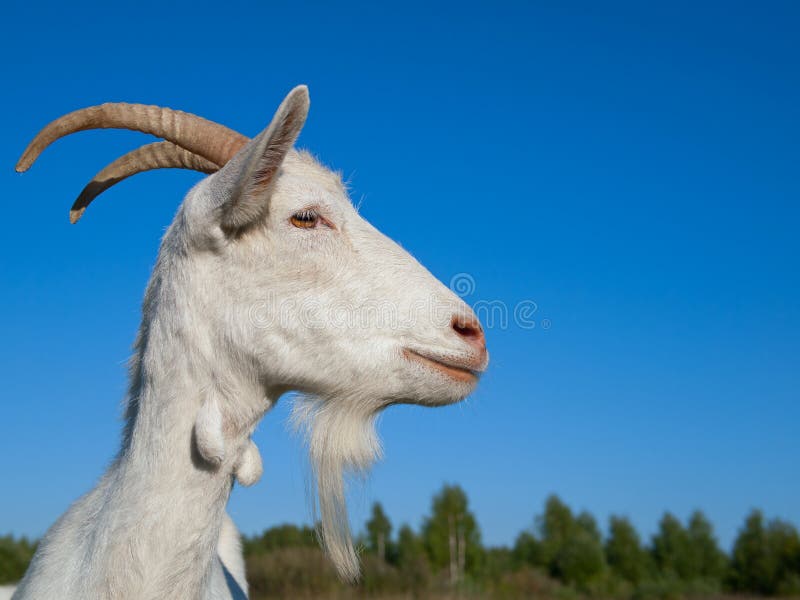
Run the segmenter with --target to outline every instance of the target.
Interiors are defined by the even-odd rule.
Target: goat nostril
[[[478,335],[478,331],[470,325],[463,325],[459,323],[454,323],[453,328],[460,336],[465,337],[475,337]]]
[[[454,316],[451,322],[451,326],[456,333],[467,341],[474,344],[483,344],[484,335],[480,323],[473,317],[466,317]]]

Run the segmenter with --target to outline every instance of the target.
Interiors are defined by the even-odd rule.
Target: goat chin
[[[345,478],[352,475],[361,476],[382,456],[382,449],[375,428],[375,421],[378,411],[372,402],[353,402],[353,398],[327,398],[300,396],[295,402],[291,419],[294,428],[303,433],[307,444],[316,490],[315,514],[318,518],[318,532],[324,549],[342,578],[352,582],[358,580],[360,573],[359,561],[353,544],[346,505],[345,493],[346,489]]]

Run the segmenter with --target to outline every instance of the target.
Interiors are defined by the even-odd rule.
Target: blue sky
[[[150,102],[194,112],[253,135],[266,125],[284,94],[297,83],[309,84],[313,109],[299,143],[345,174],[366,218],[401,243],[445,282],[466,272],[476,281],[468,301],[536,302],[535,320],[549,319],[550,328],[493,327],[487,334],[493,363],[477,393],[465,403],[440,410],[393,407],[380,420],[387,458],[351,500],[353,521],[359,526],[374,499],[381,500],[395,523],[419,524],[434,491],[447,481],[465,487],[488,543],[510,543],[552,492],[605,521],[610,513],[627,514],[647,537],[666,508],[685,518],[695,507],[707,511],[727,547],[750,507],[800,523],[800,401],[800,268],[800,69],[800,10],[793,2],[531,3],[488,7],[466,3],[248,6],[235,1],[218,4],[9,5],[0,24],[5,86],[0,101],[0,187],[3,203],[0,375],[0,530],[37,536],[98,478],[118,447],[126,361],[138,322],[140,301],[164,229],[198,174],[174,171],[143,174],[106,193],[77,226],[68,225],[67,210],[82,186],[105,163],[148,139],[137,133],[110,131],[78,134],[51,147],[25,177],[12,172],[20,152],[42,125],[69,110],[106,101]],[[286,430],[287,402],[265,417],[256,435],[266,466],[260,485],[234,491],[230,513],[247,534],[284,521],[308,521],[303,451]]]

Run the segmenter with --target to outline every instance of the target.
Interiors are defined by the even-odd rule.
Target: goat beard
[[[296,430],[302,431],[306,438],[316,491],[315,511],[318,533],[323,549],[329,557],[341,578],[350,582],[356,582],[360,575],[359,560],[353,544],[346,504],[346,476],[364,476],[372,465],[382,457],[382,451],[375,427],[375,421],[380,408],[373,402],[354,402],[352,398],[326,398],[302,396],[295,400],[291,420]]]

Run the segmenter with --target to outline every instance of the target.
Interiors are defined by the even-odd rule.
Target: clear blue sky
[[[139,319],[140,300],[164,229],[197,174],[167,170],[138,176],[103,196],[77,227],[68,225],[67,210],[84,183],[108,161],[148,139],[140,134],[112,131],[79,134],[48,149],[28,175],[16,175],[12,167],[28,140],[48,121],[72,109],[107,101],[151,102],[197,113],[252,135],[264,128],[285,92],[298,83],[309,84],[313,109],[299,143],[345,173],[366,218],[407,248],[443,280],[467,271],[477,284],[469,300],[534,301],[550,329],[495,328],[487,333],[493,362],[478,392],[467,403],[444,409],[391,408],[380,421],[387,457],[352,500],[353,521],[359,526],[374,498],[383,502],[394,522],[418,525],[434,491],[447,481],[466,488],[488,543],[509,543],[533,518],[550,492],[606,521],[611,512],[627,514],[647,537],[666,508],[683,518],[695,507],[707,511],[727,547],[750,507],[800,523],[800,401],[800,235],[800,10],[795,2],[530,3],[489,8],[463,3],[341,6],[283,3],[258,8],[231,1],[217,4],[108,3],[6,6],[0,26],[4,83],[0,103],[0,185],[3,206],[0,376],[0,530],[37,536],[98,478],[118,447],[126,361]],[[287,402],[266,416],[255,437],[264,455],[265,475],[257,488],[234,491],[230,512],[248,534],[283,521],[308,521],[303,452],[286,430]]]

